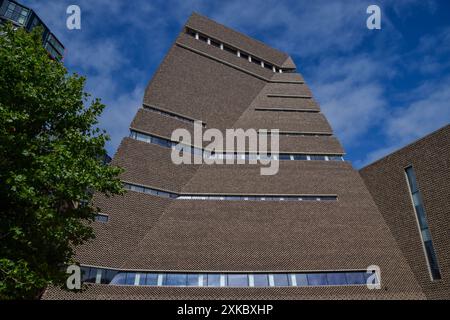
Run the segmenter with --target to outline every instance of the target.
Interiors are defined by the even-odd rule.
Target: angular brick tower
[[[425,298],[419,285],[358,173],[343,158],[343,149],[291,58],[286,54],[197,14],[192,14],[149,84],[144,97],[143,105],[130,125],[131,136],[122,140],[112,163],[126,169],[121,178],[129,191],[125,195],[108,199],[97,195],[95,202],[104,212],[94,224],[96,239],[78,249],[77,258],[83,267],[83,281],[89,283],[87,291],[79,293],[48,289],[45,299],[75,298],[98,299],[230,299],[386,299]],[[280,129],[280,167],[277,175],[261,176],[259,165],[248,164],[232,165],[175,165],[171,160],[171,135],[174,129],[183,128],[192,133],[194,120],[202,121],[205,128]],[[380,266],[381,275],[375,276],[365,272],[370,265]],[[369,289],[366,284],[368,279],[370,283],[380,283],[381,289]]]

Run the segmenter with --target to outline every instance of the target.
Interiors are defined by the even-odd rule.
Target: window
[[[101,283],[103,284],[107,284],[111,283],[111,282],[118,273],[118,271],[114,270],[104,270],[106,271],[102,274]]]
[[[202,121],[192,119],[181,115],[176,114],[172,112],[159,109],[153,106],[145,104],[143,104],[143,108],[146,110],[163,115],[169,117],[179,120],[183,122],[192,124],[196,121],[197,121],[201,122]],[[206,124],[202,122],[202,127],[206,127]]]
[[[334,286],[357,285],[365,285],[368,278],[371,274],[364,271],[343,271],[304,273],[273,273],[269,274],[261,273],[211,273],[207,274],[170,272],[162,274],[153,272],[145,272],[137,273],[82,266],[82,282],[96,283],[100,282],[104,284],[119,285],[160,286],[174,286],[181,287],[185,286],[196,287],[208,286],[209,287],[275,287],[298,286]],[[380,279],[376,278],[376,282],[379,283]]]
[[[252,61],[251,62],[258,65],[261,65],[261,60],[258,59],[254,57],[252,57]]]
[[[253,110],[258,111],[277,112],[291,112],[310,113],[320,113],[320,110],[314,109],[301,109],[287,108],[283,108],[279,107],[279,108],[262,107],[258,107]]]
[[[165,278],[163,282],[163,285],[172,286],[186,286],[187,282],[187,274],[182,274],[170,273],[165,275]]]
[[[240,52],[240,57],[246,60],[248,60],[249,56],[249,55],[243,52]]]
[[[223,46],[224,51],[226,51],[235,55],[237,55],[237,50],[233,48],[226,45]]]
[[[210,42],[211,45],[215,47],[220,48],[220,42],[218,42],[214,40],[211,39]]]
[[[274,286],[280,287],[283,286],[289,286],[290,282],[287,274],[273,274],[274,284]]]
[[[307,275],[308,283],[311,286],[320,286],[327,285],[327,277],[325,273],[315,273],[313,274],[309,274]]]
[[[362,272],[347,272],[346,274],[347,284],[352,285],[362,284],[366,284],[366,280]]]
[[[156,273],[147,273],[145,277],[145,285],[154,286],[158,285],[158,276],[160,276]],[[142,277],[143,277],[142,273],[141,276]]]
[[[201,276],[203,275],[195,274],[188,274],[187,277],[187,286],[193,286],[195,287],[200,286],[200,277],[204,278]]]
[[[247,159],[245,160],[253,159],[257,159],[258,155],[246,153],[238,153],[216,154],[210,152],[202,149],[189,146],[183,147],[185,152],[189,152],[192,154],[200,156],[224,159]],[[158,145],[167,148],[173,148],[180,150],[181,148],[178,142],[148,134],[146,134],[131,130],[130,133],[130,138],[141,141]],[[310,160],[324,160],[327,156],[329,160],[338,161],[344,161],[341,155],[310,155],[288,154],[284,153],[278,155],[278,159],[283,161],[296,160],[301,160],[305,161]],[[260,159],[268,159],[269,156],[263,155],[259,155]],[[273,154],[270,159],[277,159]]]
[[[317,160],[315,161],[321,160],[325,160],[325,156],[323,155],[310,155],[310,159],[313,160]]]
[[[327,276],[327,281],[329,285],[343,285],[347,284],[345,273],[341,273],[337,272],[335,273],[328,273]]]
[[[306,274],[297,274],[295,275],[296,281],[297,286],[306,286],[308,285],[308,281],[307,276]]]
[[[231,287],[248,287],[249,285],[248,275],[246,274],[229,274],[228,277],[228,286]]]
[[[253,275],[254,281],[254,286],[257,287],[268,287],[269,285],[268,275],[266,274],[255,274]]]
[[[121,272],[121,273],[116,274],[113,279],[112,278],[111,284],[122,285],[126,284],[126,273]]]
[[[102,214],[97,214],[95,217],[95,221],[104,223],[108,222],[109,218],[108,215]]]
[[[422,239],[424,248],[426,255],[425,255],[428,266],[432,280],[437,280],[441,279],[441,274],[432,240],[422,199],[421,194],[419,190],[415,172],[412,166],[405,168],[405,170],[408,184],[418,224],[419,231]]]
[[[220,274],[207,274],[207,286],[210,287],[219,287],[220,285]]]
[[[80,268],[81,272],[81,281],[83,282],[87,282],[87,279],[89,279],[89,275],[90,269],[89,267],[82,267]]]
[[[323,201],[321,200],[330,201],[336,201],[338,197],[332,195],[326,196],[298,195],[300,196],[292,195],[279,196],[265,195],[256,196],[242,195],[241,196],[235,195],[197,195],[189,195],[185,194],[181,195],[172,192],[159,190],[132,184],[128,183],[124,183],[124,188],[127,190],[148,194],[161,197],[173,199],[180,200],[225,201],[305,201]]]
[[[130,273],[126,273],[126,279],[125,284],[128,285],[134,285],[135,283],[136,273],[134,273],[128,272]]]
[[[224,44],[219,41],[215,39],[209,38],[205,35],[199,33],[189,28],[186,28],[186,34],[199,40],[207,43],[215,47],[223,49],[225,51],[230,53],[234,55],[238,55],[238,49],[235,48],[226,44]],[[258,58],[251,56],[247,53],[243,52],[239,50],[239,56],[244,59],[248,61],[259,65],[274,72],[280,72],[280,74],[282,70],[273,65]],[[296,70],[291,70],[294,71]]]

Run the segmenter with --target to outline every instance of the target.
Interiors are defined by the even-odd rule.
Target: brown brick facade
[[[360,172],[376,203],[416,277],[428,298],[435,299],[450,299],[450,293],[450,143],[450,124],[441,129],[412,144],[411,144],[364,168]],[[435,248],[442,279],[432,281],[428,268],[406,177],[404,169],[411,165],[415,171],[418,187],[422,197],[433,242]]]
[[[338,201],[319,202],[178,201],[130,191],[122,197],[105,198],[97,195],[95,203],[110,217],[106,224],[94,223],[97,238],[78,249],[77,258],[80,263],[86,265],[127,270],[218,271],[288,271],[364,270],[372,264],[381,267],[381,290],[369,290],[366,286],[259,288],[197,288],[90,285],[88,290],[80,294],[70,293],[51,288],[44,294],[47,299],[320,299],[422,299],[424,295],[413,273],[357,171],[346,161],[280,161],[279,174],[272,176],[260,176],[260,165],[174,165],[170,159],[170,149],[125,137],[112,162],[125,168],[124,181],[175,192],[231,194],[286,194],[337,195]],[[333,133],[314,98],[294,97],[273,97],[269,95],[312,95],[299,73],[276,73],[186,35],[183,30],[151,81],[143,97],[146,104],[203,121],[211,128],[278,129],[282,131]],[[194,13],[187,23],[189,27],[249,53],[280,68],[296,68],[289,56]],[[304,153],[344,153],[336,136],[280,136],[281,151]],[[131,124],[132,128],[168,138],[175,127],[190,129],[190,125],[147,110],[140,110]],[[258,107],[296,109],[298,112],[258,111]]]

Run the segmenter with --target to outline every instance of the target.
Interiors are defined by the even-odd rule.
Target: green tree
[[[51,60],[42,45],[42,31],[38,30],[28,33],[22,29],[14,30],[10,24],[0,28],[0,299],[38,299],[47,285],[64,286],[66,277],[64,265],[74,263],[74,247],[94,237],[91,224],[98,209],[91,205],[94,192],[102,193],[108,196],[124,193],[119,177],[122,169],[103,164],[105,142],[109,139],[105,131],[97,127],[99,117],[105,106],[97,99],[91,99],[89,94],[84,91],[85,79],[75,74],[70,75],[61,63]]]

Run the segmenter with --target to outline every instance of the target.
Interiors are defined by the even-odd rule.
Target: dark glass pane
[[[297,286],[307,286],[308,284],[307,275],[305,274],[295,274],[296,278]]]
[[[109,219],[107,215],[96,215],[95,220],[95,221],[104,223],[108,222],[108,218]]]
[[[85,281],[89,278],[90,268],[88,267],[82,267],[80,268],[81,272],[81,281],[83,282],[87,282]]]
[[[104,276],[102,276],[102,280],[101,283],[106,284],[110,284],[112,280],[118,273],[118,271],[114,270],[106,270]]]
[[[186,286],[187,282],[187,274],[182,274],[168,273],[165,278],[165,280],[163,283],[163,285],[172,286]]]
[[[211,39],[211,45],[219,48],[220,47],[220,43]]]
[[[248,56],[249,58],[248,54],[241,52],[240,54],[241,58],[247,59],[248,61]]]
[[[421,197],[419,192],[418,191],[412,194],[413,200],[413,202],[415,206],[419,206],[422,205]]]
[[[327,279],[328,285],[343,285],[347,284],[345,273],[339,272],[341,273],[338,272],[334,273],[328,273],[327,275]]]
[[[334,161],[342,161],[342,157],[340,156],[329,156],[329,160]]]
[[[122,272],[117,274],[116,274],[112,280],[110,284],[123,285],[126,283],[126,273]]]
[[[258,65],[261,65],[261,61],[253,57],[252,58],[252,62]]]
[[[268,287],[269,285],[268,279],[268,275],[266,274],[254,274],[253,279],[254,277],[254,286],[257,287]]]
[[[233,48],[229,47],[225,45],[224,46],[224,51],[226,51],[233,54],[237,54],[237,50]]]
[[[415,207],[419,222],[420,229],[424,229],[428,228],[428,225],[424,209],[422,205],[420,205]]]
[[[305,155],[294,155],[294,160],[307,160],[307,156]]]
[[[366,280],[364,274],[366,272],[347,272],[346,274],[347,282],[349,285],[354,284],[366,284]]]
[[[134,273],[127,273],[126,276],[126,283],[124,284],[130,285],[134,285],[135,282],[135,278],[136,274]]]
[[[415,173],[413,168],[412,167],[408,167],[406,170],[407,175],[409,183],[411,190],[412,193],[417,192],[415,191],[419,191],[418,190]]]
[[[145,285],[147,285],[156,286],[158,283],[158,274],[154,273],[148,273],[146,274],[146,278]]]
[[[188,274],[187,277],[187,286],[199,286],[199,279],[200,275],[198,274]]]
[[[433,280],[436,280],[441,279],[441,276],[434,248],[432,242],[433,241],[425,241],[424,243],[428,259]]]
[[[322,273],[324,274],[315,273],[317,274],[308,274],[307,276],[308,280],[308,284],[311,286],[316,286],[327,285],[327,279],[326,274]]]
[[[279,160],[290,160],[290,155],[282,154],[279,155]]]
[[[85,282],[94,283],[96,282],[97,268],[90,268],[89,275],[85,281]]]
[[[145,273],[140,273],[139,281],[139,285],[141,286],[146,284],[146,280],[147,274]]]
[[[228,277],[228,286],[233,287],[246,287],[249,285],[248,280],[248,275],[246,274],[229,274]]]
[[[274,281],[274,285],[277,286],[289,286],[290,282],[289,284],[288,275],[286,274],[273,274]]]
[[[220,274],[208,274],[207,277],[207,286],[218,287],[220,286]]]

